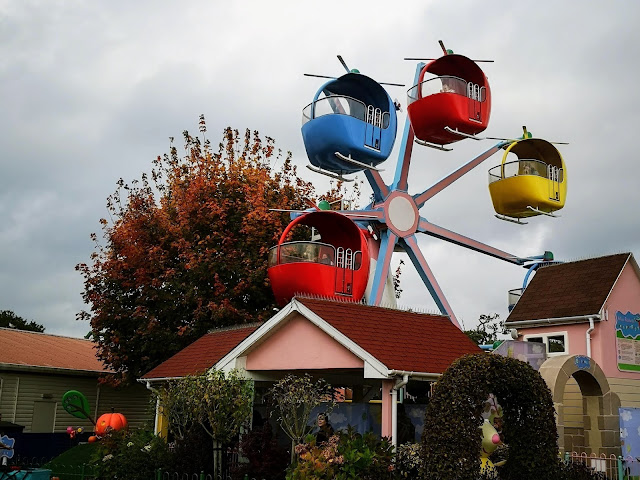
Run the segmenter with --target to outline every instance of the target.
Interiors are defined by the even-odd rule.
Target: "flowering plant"
[[[170,460],[166,443],[148,431],[134,431],[130,432],[120,431],[107,436],[98,444],[93,463],[96,469],[97,477],[102,478],[110,478],[132,480],[146,480],[153,477],[154,469],[165,466]]]
[[[394,473],[392,445],[385,439],[381,439],[369,432],[362,435],[350,427],[346,432],[339,432],[331,437],[327,442],[317,444],[313,436],[308,436],[305,443],[296,446],[295,452],[298,456],[298,462],[288,471],[287,480],[305,480],[310,478],[321,480],[381,480],[393,478]]]

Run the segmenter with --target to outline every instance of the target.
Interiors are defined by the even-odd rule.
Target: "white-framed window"
[[[548,356],[561,355],[569,354],[568,336],[566,331],[563,332],[554,332],[538,334],[528,334],[523,336],[523,340],[529,342],[541,343],[544,344]]]

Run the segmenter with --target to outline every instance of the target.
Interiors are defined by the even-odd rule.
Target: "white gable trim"
[[[607,295],[600,309],[602,313],[614,289],[617,284],[619,279],[627,265],[631,265],[636,275],[640,278],[640,269],[632,253],[629,253],[628,257],[615,280],[612,285],[610,290]]]
[[[227,372],[237,367],[237,360],[245,355],[252,346],[268,336],[281,324],[285,322],[297,312],[364,362],[364,378],[389,378],[387,366],[328,323],[303,304],[294,298],[290,303],[246,338],[237,346],[215,364],[214,368]]]

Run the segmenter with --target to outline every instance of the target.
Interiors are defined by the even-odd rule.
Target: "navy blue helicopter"
[[[307,74],[304,75],[329,79],[316,93],[312,102],[303,109],[302,134],[307,154],[312,166],[307,166],[313,171],[344,180],[342,175],[353,173],[367,169],[373,169],[388,158],[395,142],[397,127],[396,110],[398,106],[389,96],[381,84],[362,74],[357,69],[350,70],[340,55],[337,56],[348,73],[338,78]],[[400,86],[401,84],[386,84]]]

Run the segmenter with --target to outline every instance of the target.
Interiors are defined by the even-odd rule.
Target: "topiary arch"
[[[485,353],[462,356],[448,368],[436,384],[432,398],[427,408],[423,435],[422,439],[426,480],[468,480],[480,477],[481,415],[483,405],[491,392],[495,395],[503,409],[502,440],[509,446],[507,463],[499,469],[501,480],[551,479],[558,475],[559,463],[556,426],[551,392],[540,375],[526,363],[515,359]]]

